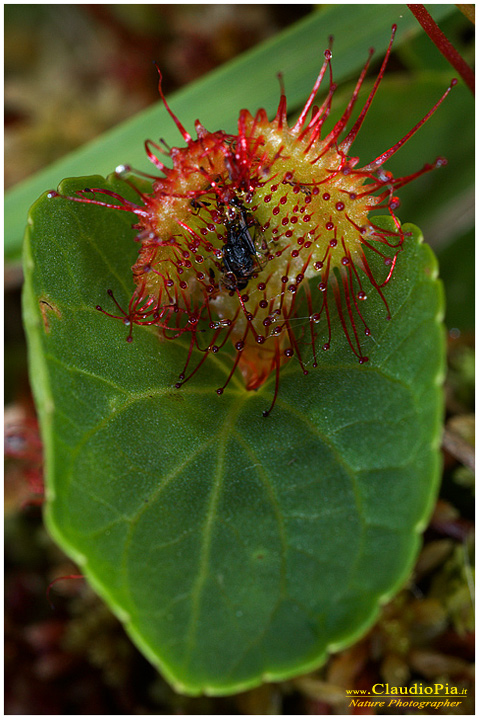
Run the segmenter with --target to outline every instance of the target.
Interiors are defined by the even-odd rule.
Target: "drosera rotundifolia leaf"
[[[434,500],[438,481],[444,355],[443,300],[434,257],[415,226],[399,224],[394,190],[446,161],[441,157],[409,176],[395,179],[382,164],[410,138],[411,132],[362,169],[348,153],[383,76],[387,55],[371,92],[351,129],[346,131],[368,63],[364,69],[342,119],[330,131],[323,128],[334,92],[328,49],[320,75],[299,119],[288,126],[284,93],[271,125],[263,112],[240,112],[238,136],[207,132],[198,122],[194,141],[166,105],[188,148],[165,150],[175,161],[171,170],[159,159],[160,146],[146,145],[161,176],[140,191],[136,180],[119,176],[68,179],[33,205],[26,234],[24,312],[29,345],[31,376],[45,444],[47,475],[46,523],[50,531],[122,621],[134,641],[180,693],[230,694],[268,680],[282,680],[318,666],[329,652],[349,644],[371,625],[381,605],[407,578]],[[329,92],[319,108],[314,101],[321,79],[330,75]],[[367,217],[373,207],[386,209],[388,217]],[[418,130],[442,100],[413,127]],[[53,309],[45,325],[45,303]]]
[[[289,123],[283,83],[276,115],[271,122],[262,108],[254,116],[246,109],[240,111],[236,136],[220,130],[211,133],[196,120],[196,139],[185,128],[164,97],[160,70],[159,94],[186,147],[178,148],[147,140],[145,150],[158,174],[146,176],[154,181],[149,191],[142,192],[134,181],[138,173],[123,165],[116,170],[139,194],[135,203],[115,191],[92,187],[81,189],[69,200],[134,214],[140,251],[132,270],[135,287],[127,305],[120,304],[110,288],[110,308],[96,307],[106,315],[123,321],[129,328],[127,340],[132,342],[134,325],[156,327],[162,340],[175,341],[184,336],[190,344],[176,387],[180,388],[203,367],[210,354],[234,355],[229,373],[216,391],[221,396],[238,368],[247,390],[257,390],[274,371],[276,381],[273,399],[263,416],[270,414],[277,398],[281,367],[294,358],[306,376],[305,346],[313,352],[312,368],[317,367],[317,352],[329,352],[333,343],[332,320],[335,313],[351,350],[361,364],[368,362],[364,339],[372,334],[363,312],[375,294],[382,298],[388,322],[391,316],[383,290],[391,278],[405,238],[395,213],[401,203],[395,192],[424,174],[448,164],[443,156],[404,177],[396,177],[384,166],[435,113],[457,82],[454,78],[439,99],[406,135],[362,167],[351,151],[381,82],[389,60],[397,28],[393,24],[389,45],[373,86],[359,111],[356,106],[374,51],[370,52],[343,114],[330,130],[328,120],[337,85],[333,82],[331,38],[317,79],[297,120]],[[371,211],[381,209],[389,212],[394,225],[387,229],[377,225]],[[319,107],[315,104],[319,90],[328,77],[328,93]],[[370,254],[381,257],[381,269],[373,273]],[[201,350],[200,360],[193,362],[193,349]],[[302,323],[298,309],[306,301]],[[55,189],[48,196],[54,200],[60,196]]]

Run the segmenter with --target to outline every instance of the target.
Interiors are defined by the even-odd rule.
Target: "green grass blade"
[[[170,104],[187,129],[191,129],[197,116],[209,130],[234,130],[239,109],[245,106],[253,111],[264,106],[270,115],[278,104],[279,91],[276,74],[283,71],[290,110],[296,108],[307,95],[320,66],[329,35],[334,35],[334,74],[337,83],[352,75],[364,63],[370,46],[374,46],[379,57],[385,52],[391,24],[398,23],[397,46],[407,36],[420,32],[420,27],[404,5],[330,5],[320,12],[312,14],[285,31],[173,95]],[[5,251],[8,259],[18,259],[29,208],[43,191],[54,188],[66,177],[98,173],[102,175],[111,173],[118,164],[129,164],[141,170],[150,169],[143,147],[144,139],[163,137],[169,144],[178,145],[181,137],[161,104],[157,103],[19,184],[5,194]],[[429,11],[438,22],[453,11],[454,5],[429,5]]]

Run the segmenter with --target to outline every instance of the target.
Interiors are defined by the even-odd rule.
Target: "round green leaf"
[[[305,377],[293,360],[281,372],[279,399],[268,419],[261,414],[270,404],[275,384],[273,376],[256,392],[247,392],[236,375],[220,398],[215,393],[232,367],[228,353],[211,356],[182,389],[173,387],[185,363],[187,341],[160,342],[154,329],[135,326],[132,343],[125,342],[128,328],[94,309],[98,304],[115,314],[108,287],[126,308],[133,287],[130,270],[136,254],[131,214],[44,196],[32,207],[26,239],[24,310],[29,345],[31,374],[45,444],[47,483],[46,523],[54,538],[79,565],[93,586],[120,618],[134,641],[180,693],[228,694],[268,680],[282,680],[318,666],[328,653],[354,641],[374,621],[380,605],[397,590],[410,571],[435,495],[439,473],[438,446],[441,426],[444,337],[441,322],[443,301],[434,258],[415,226],[403,226],[408,234],[391,282],[384,288],[392,318],[387,322],[385,305],[373,291],[363,313],[372,333],[363,341],[370,361],[360,366],[335,321],[331,351],[319,351],[319,365]],[[59,190],[66,195],[85,187],[108,187],[131,197],[134,192],[119,180],[96,177],[65,181]]]

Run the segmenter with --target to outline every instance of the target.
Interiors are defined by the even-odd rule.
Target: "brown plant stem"
[[[446,37],[426,9],[424,5],[408,4],[407,5],[422,27],[445,57],[461,76],[473,94],[475,94],[475,75],[473,71]]]
[[[475,472],[475,451],[472,445],[455,431],[449,428],[445,428],[442,443],[442,447],[452,455],[457,460],[474,472]]]
[[[475,5],[473,4],[457,4],[456,7],[469,19],[472,24],[475,24]]]

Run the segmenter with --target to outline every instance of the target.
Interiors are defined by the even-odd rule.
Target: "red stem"
[[[475,75],[473,71],[446,37],[426,9],[424,5],[408,4],[407,5],[422,27],[449,62],[457,71],[461,76],[473,94],[475,94]]]

